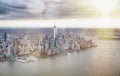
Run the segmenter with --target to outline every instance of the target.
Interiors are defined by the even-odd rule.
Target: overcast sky
[[[31,18],[53,18],[51,19],[60,18],[89,18],[93,18],[110,17],[120,17],[120,0],[0,0],[0,19],[14,19]]]
[[[32,28],[51,27],[53,27],[55,23],[59,28],[60,27],[66,28],[65,27],[71,28],[73,27],[86,28],[120,28],[120,0],[0,0],[0,27],[17,27]]]
[[[58,13],[58,8],[63,5],[65,5],[63,4],[67,5],[67,1],[66,3],[67,0],[0,0],[0,19],[17,19],[21,18],[19,19],[24,18],[45,18],[43,17],[50,18],[56,18],[58,16],[57,11]]]

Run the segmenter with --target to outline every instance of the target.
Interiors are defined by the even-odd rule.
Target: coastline
[[[96,39],[101,40],[120,40],[120,37],[99,37]]]

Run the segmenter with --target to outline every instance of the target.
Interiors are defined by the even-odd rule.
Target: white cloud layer
[[[0,28],[4,27],[19,28],[40,28],[49,27],[53,27],[55,25],[60,28],[120,28],[120,19],[104,19],[100,18],[102,19],[69,19],[55,20],[14,20],[10,21],[8,20],[4,21],[0,21]]]

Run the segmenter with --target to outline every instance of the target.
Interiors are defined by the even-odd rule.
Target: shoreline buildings
[[[53,31],[52,33],[47,32],[49,33],[33,32],[28,32],[22,33],[22,32],[18,34],[10,34],[6,32],[5,31],[3,39],[1,34],[0,41],[0,60],[4,60],[8,58],[10,59],[14,59],[16,57],[31,55],[33,55],[39,57],[46,57],[54,55],[61,53],[65,53],[66,54],[67,52],[80,51],[81,49],[85,49],[96,46],[95,42],[93,42],[93,37],[83,36],[72,33],[68,33],[64,31],[63,33],[63,31],[59,33],[58,34],[59,30],[56,26],[54,26]]]

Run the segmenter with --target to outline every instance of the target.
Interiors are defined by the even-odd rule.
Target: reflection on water
[[[27,63],[13,62],[0,62],[0,76],[119,76],[120,74],[120,55],[120,41],[112,41],[100,40],[102,41],[98,41],[98,47],[94,48],[92,48],[82,51],[78,53],[74,53],[70,55],[62,56],[53,57],[46,59],[36,59],[36,62]]]

